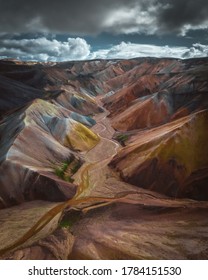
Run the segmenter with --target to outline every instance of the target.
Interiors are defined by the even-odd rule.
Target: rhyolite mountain
[[[14,60],[0,60],[0,245],[1,258],[6,259],[208,259],[208,219],[207,215],[208,201],[208,58],[183,60],[175,59],[139,58],[128,60],[101,60],[39,63]]]

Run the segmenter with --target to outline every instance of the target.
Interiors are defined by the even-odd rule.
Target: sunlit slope
[[[87,151],[96,145],[99,141],[99,137],[82,124],[76,121],[70,117],[71,112],[61,107],[55,105],[47,101],[37,99],[17,117],[20,122],[16,123],[14,119],[5,118],[7,130],[1,144],[6,146],[1,148],[2,156],[1,154],[2,163],[0,167],[0,182],[1,186],[0,193],[2,205],[14,204],[22,202],[26,200],[41,199],[55,201],[62,201],[71,197],[75,194],[76,187],[70,178],[69,181],[63,180],[65,177],[60,178],[57,171],[63,168],[64,164],[68,164],[68,162],[74,161],[82,163],[83,161],[77,151]],[[15,135],[14,125],[17,125],[16,130],[20,131]],[[7,128],[12,127],[11,132]],[[11,134],[12,130],[14,134]]]

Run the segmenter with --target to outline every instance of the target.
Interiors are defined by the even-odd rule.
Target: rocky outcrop
[[[51,67],[39,65],[28,65],[3,62],[0,65],[0,72],[6,76],[0,78],[0,88],[1,92],[0,96],[2,108],[1,112],[6,111],[0,122],[0,143],[1,147],[0,152],[0,186],[1,208],[21,203],[28,200],[41,199],[52,201],[64,201],[73,197],[76,192],[76,188],[71,177],[78,169],[84,161],[78,151],[86,151],[96,145],[99,141],[99,137],[94,133],[90,131],[90,127],[94,125],[95,121],[90,117],[82,114],[95,111],[99,109],[95,102],[90,98],[82,99],[84,103],[73,103],[72,97],[76,91],[69,86],[63,91],[60,87],[66,79],[64,70],[58,70]],[[73,164],[73,172],[70,171],[70,164],[72,161],[79,162],[79,164]],[[41,84],[34,84],[38,80],[42,80]],[[68,98],[62,98],[68,94]],[[39,77],[36,76],[39,70]],[[59,72],[60,75],[54,76]]]
[[[36,235],[29,239],[24,235],[33,227],[43,215],[60,204],[44,201],[37,201],[32,201],[23,203],[12,207],[11,208],[1,209],[0,214],[1,219],[0,220],[1,231],[0,234],[0,249],[1,255],[7,253],[9,249],[12,250],[16,249],[23,244],[26,246],[31,246],[33,243],[45,238],[52,233],[57,227],[60,217],[61,213],[57,214],[48,224],[39,231]],[[14,244],[17,244],[13,247],[13,246]]]
[[[20,130],[18,135],[11,135],[9,129],[2,137],[2,143],[5,143],[5,149],[2,149],[2,163],[0,167],[1,172],[0,181],[1,187],[0,194],[5,205],[10,205],[28,200],[37,199],[45,199],[51,201],[62,201],[73,197],[76,191],[76,186],[69,182],[66,182],[57,176],[57,170],[62,168],[63,164],[73,158],[81,162],[83,161],[77,151],[81,151],[90,149],[99,142],[99,137],[82,124],[74,120],[70,116],[70,112],[46,101],[40,100],[35,100],[30,106],[23,111],[23,115],[18,117],[21,122],[17,124]],[[6,117],[3,121],[7,122],[6,127],[12,126],[16,120],[10,119]]]
[[[118,203],[111,206],[92,211],[74,225],[71,230],[75,237],[75,242],[69,258],[83,260],[89,259],[104,260],[108,259],[115,260],[125,260],[127,259],[145,260],[190,259],[208,259],[207,226],[207,210],[186,209],[182,208],[175,209],[160,207],[143,207],[139,205],[125,204]]]
[[[11,260],[67,260],[70,253],[71,253],[73,244],[74,242],[74,238],[72,234],[66,229],[58,229],[52,234],[43,239],[42,239],[37,242],[35,242],[32,246],[21,249],[9,254],[5,255],[2,259]]]
[[[161,94],[156,93],[149,96],[139,98],[132,102],[128,108],[121,113],[112,118],[112,126],[116,129],[120,131],[128,131],[136,129],[142,129],[154,127],[162,124],[167,122],[172,114],[172,110],[171,105],[172,101],[170,97],[166,94],[161,95]]]
[[[208,118],[208,111],[204,110],[187,117],[185,117],[157,128],[145,131],[132,137],[131,142],[116,155],[110,165],[120,172],[123,179],[128,182],[135,185],[169,195],[175,197],[187,197],[200,200],[208,200],[208,194],[206,186],[208,178],[206,171],[208,166],[206,144],[208,140],[208,135],[206,131],[206,126]]]
[[[117,89],[111,88],[111,94],[107,94],[103,99],[106,108],[111,112],[112,126],[116,129],[122,131],[127,131],[135,129],[142,129],[154,127],[161,125],[170,121],[187,115],[191,113],[208,107],[207,92],[208,83],[206,78],[207,66],[207,60],[205,59],[202,64],[199,60],[186,61],[174,60],[154,60],[140,61],[140,63],[126,73],[114,78],[120,81],[120,87],[116,86]]]

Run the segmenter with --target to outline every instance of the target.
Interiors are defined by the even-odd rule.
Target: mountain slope
[[[208,151],[207,147],[208,135],[207,131],[208,111],[208,58],[183,60],[175,59],[137,58],[129,60],[105,60],[75,61],[59,63],[42,63],[0,60],[0,220],[2,231],[0,235],[0,254],[2,259],[194,259],[208,259],[207,227],[208,189]],[[21,222],[16,220],[18,213],[23,217]]]

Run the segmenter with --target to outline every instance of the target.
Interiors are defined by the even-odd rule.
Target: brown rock
[[[75,243],[71,254],[70,259],[140,259],[193,259],[195,256],[198,259],[207,259],[208,242],[207,237],[207,210],[187,209],[182,208],[170,209],[163,207],[144,207],[137,205],[115,203],[114,205],[88,212],[85,217],[72,227],[72,231],[75,236]]]
[[[67,260],[69,255],[71,252],[74,241],[74,238],[67,229],[58,229],[52,234],[43,239],[42,239],[30,246],[16,251],[5,256],[4,259],[15,260]]]

